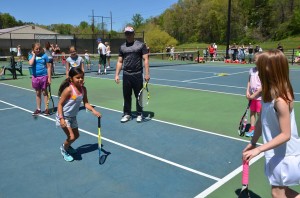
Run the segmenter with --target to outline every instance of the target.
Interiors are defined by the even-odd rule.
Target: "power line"
[[[110,17],[100,16],[95,16],[94,14],[94,10],[92,10],[92,16],[88,16],[88,17],[92,17],[92,31],[94,35],[95,31],[94,33],[95,25],[95,17],[101,18],[102,20],[101,25],[102,35],[104,38],[104,24],[103,19],[108,18],[110,19],[111,27],[111,32],[112,30],[112,14],[110,11]]]

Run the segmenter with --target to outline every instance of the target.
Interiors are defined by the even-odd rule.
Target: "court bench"
[[[17,79],[17,72],[16,74],[17,70],[20,74],[21,75],[23,75],[22,67],[22,63],[21,61],[17,62],[15,62],[13,58],[11,58],[10,65],[8,66],[4,66],[3,76],[4,74],[5,76],[6,70],[10,71],[13,76],[13,79]]]

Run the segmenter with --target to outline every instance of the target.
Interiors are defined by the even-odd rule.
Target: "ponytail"
[[[67,88],[69,85],[70,87],[71,79],[72,78],[78,74],[83,74],[84,76],[84,72],[78,67],[72,67],[69,72],[69,77],[64,80],[61,84],[59,88],[58,95],[58,96],[62,96],[61,95],[65,88]]]
[[[68,88],[71,82],[71,78],[69,77],[65,79],[61,84],[59,88],[58,94],[59,98],[64,90],[65,88],[66,90],[67,86]]]

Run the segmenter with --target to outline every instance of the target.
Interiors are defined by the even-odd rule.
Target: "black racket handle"
[[[98,117],[98,128],[101,128],[101,117]]]
[[[250,107],[251,103],[252,100],[249,100],[248,105],[248,109]]]

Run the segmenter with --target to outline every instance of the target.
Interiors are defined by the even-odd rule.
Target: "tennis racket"
[[[102,118],[98,117],[98,144],[99,158],[99,164],[101,164],[101,146],[102,148],[101,141],[102,143],[101,136],[101,119]]]
[[[247,161],[243,161],[243,165],[242,178],[242,188],[238,197],[238,198],[242,198],[246,197],[247,198],[251,198],[250,195],[248,188],[249,178],[249,163]]]
[[[248,112],[250,107],[251,101],[250,99],[249,102],[245,111],[240,121],[238,131],[239,136],[244,136],[244,135],[247,130],[247,127],[249,131],[248,120]]]
[[[48,90],[48,95],[47,108],[49,109],[49,113],[52,114],[54,113],[54,102],[51,91],[51,85],[50,84],[47,86]]]
[[[138,95],[138,102],[141,107],[144,107],[149,104],[150,95],[148,87],[148,82],[146,82],[143,87],[140,91]]]

